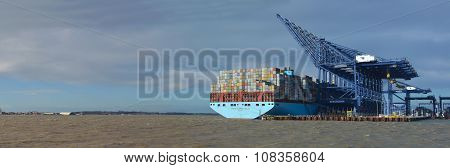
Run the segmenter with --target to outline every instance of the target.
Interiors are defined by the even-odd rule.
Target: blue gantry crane
[[[335,112],[352,111],[352,115],[377,115],[383,113],[384,100],[383,97],[383,80],[393,80],[397,81],[397,79],[409,80],[419,76],[407,59],[386,59],[379,57],[370,55],[366,53],[330,42],[311,33],[287,19],[278,14],[276,16],[282,24],[284,24],[290,33],[301,47],[304,48],[306,54],[309,55],[318,71],[318,83],[320,88],[319,95],[319,104],[321,104],[322,110],[329,114]],[[389,109],[392,109],[392,94],[387,105]],[[387,92],[392,93],[392,82]]]
[[[450,104],[448,103],[443,103],[444,101],[449,100],[450,100],[450,97],[441,97],[440,95],[439,100],[439,109],[440,113],[439,116],[445,116],[443,117],[448,118],[448,116],[450,113],[445,107],[449,106]]]
[[[390,79],[389,74],[388,77],[388,90],[383,92],[388,95],[388,104],[391,104],[393,97],[394,96],[403,101],[406,106],[406,111],[405,115],[409,115],[412,114],[411,111],[411,100],[425,100],[436,101],[435,97],[433,96],[421,97],[411,97],[412,92],[413,93],[420,94],[426,94],[431,93],[431,89],[424,89],[408,84],[404,82],[398,81],[394,79]],[[388,114],[390,114],[392,110],[391,108],[387,108],[386,110]],[[403,93],[405,94],[404,98],[403,98],[397,94],[399,93]],[[395,90],[394,88],[395,85]]]

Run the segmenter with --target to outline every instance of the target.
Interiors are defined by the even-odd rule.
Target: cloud
[[[29,96],[34,96],[44,94],[51,94],[60,93],[63,91],[56,89],[33,89],[29,90],[21,90],[11,91],[11,93],[24,95]]]
[[[75,2],[65,1],[57,3],[52,3],[45,1],[39,3],[24,1],[10,2],[25,9],[12,7],[2,3],[0,7],[10,7],[2,11],[8,26],[13,28],[0,32],[4,38],[0,39],[0,57],[3,62],[0,66],[0,74],[5,76],[28,80],[53,81],[74,84],[104,83],[119,84],[135,84],[136,64],[136,55],[137,47],[122,43],[126,40],[152,48],[201,48],[209,46],[222,47],[224,43],[233,44],[228,41],[240,41],[241,35],[234,33],[238,30],[252,27],[251,23],[247,23],[234,19],[245,16],[247,6],[263,7],[263,4],[252,1],[243,2],[234,0],[235,1],[215,2],[195,1],[188,4],[181,4],[175,1],[136,1],[132,3],[120,1]],[[9,13],[16,13],[15,20],[5,16]],[[232,35],[228,39],[222,35],[224,33]],[[226,33],[231,27],[234,31]],[[249,42],[241,41],[241,45]],[[254,34],[258,36],[262,34]]]
[[[30,31],[18,32],[12,36],[0,40],[0,55],[2,62],[0,65],[0,73],[4,75],[28,80],[51,81],[70,83],[77,83],[120,82],[125,83],[134,80],[136,70],[131,71],[131,69],[136,62],[136,57],[132,49],[127,54],[126,50],[115,47],[122,46],[113,42],[104,41],[100,38],[88,38],[93,34],[70,28],[47,28]],[[121,70],[122,66],[127,66],[129,67]],[[130,73],[128,76],[124,73]]]

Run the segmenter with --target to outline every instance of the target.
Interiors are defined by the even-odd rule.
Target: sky
[[[297,24],[319,36],[336,43],[385,58],[407,57],[421,76],[408,82],[423,88],[431,88],[434,95],[450,96],[450,53],[450,2],[437,0],[380,0],[376,1],[364,0],[235,0],[214,1],[210,0],[133,0],[129,1],[115,0],[80,0],[76,1],[64,0],[57,1],[49,0],[0,0],[0,107],[5,111],[47,111],[51,112],[93,110],[132,110],[154,112],[211,112],[206,98],[177,99],[173,98],[163,99],[159,98],[140,100],[137,95],[137,49],[150,48],[159,50],[186,48],[197,50],[205,48],[257,48],[261,49],[274,48],[300,48],[287,31],[285,27],[276,20],[275,14],[279,13]],[[310,63],[305,73],[313,76],[317,73]]]

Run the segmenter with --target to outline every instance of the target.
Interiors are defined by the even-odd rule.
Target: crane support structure
[[[335,111],[339,111],[351,109],[353,115],[377,115],[383,112],[383,79],[403,79],[408,80],[419,76],[416,71],[406,59],[386,59],[369,55],[363,52],[330,42],[311,33],[287,19],[278,14],[276,16],[281,23],[283,23],[290,33],[300,46],[304,49],[306,54],[312,59],[313,63],[318,70],[318,82],[320,88],[319,95],[319,104],[329,113]]]
[[[445,114],[446,114],[446,113],[444,106],[448,103],[443,103],[443,101],[448,100],[450,100],[450,97],[439,97],[439,102],[440,116],[441,116]]]
[[[407,108],[411,108],[409,107],[408,106],[410,106],[410,101],[413,100],[429,100],[433,102],[431,102],[432,106],[432,112],[431,117],[434,118],[436,117],[437,110],[436,108],[436,104],[437,102],[435,96],[429,96],[425,97],[406,97],[406,101],[408,102],[407,106]]]
[[[404,101],[406,106],[405,115],[409,115],[412,114],[411,111],[411,107],[410,98],[412,93],[419,94],[426,94],[431,93],[431,89],[422,89],[415,86],[410,85],[406,83],[398,81],[394,79],[389,79],[388,77],[388,82],[391,87],[388,87],[388,91],[383,92],[388,94],[388,97],[396,96],[399,99]],[[388,114],[390,114],[392,110],[392,106],[388,106],[387,113]],[[406,97],[402,98],[397,95],[399,93],[404,93]],[[391,104],[392,100],[393,99],[389,99],[388,104]],[[394,85],[394,83],[397,89],[393,89],[392,85]]]

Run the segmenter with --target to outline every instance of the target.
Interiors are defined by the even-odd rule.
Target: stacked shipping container
[[[309,102],[314,102],[316,95],[316,87],[315,83],[311,77],[306,76],[302,78],[299,76],[293,75],[293,70],[287,69],[282,70],[278,68],[264,68],[260,69],[242,69],[236,70],[220,71],[219,75],[218,82],[211,85],[211,102],[237,102],[280,101]]]

